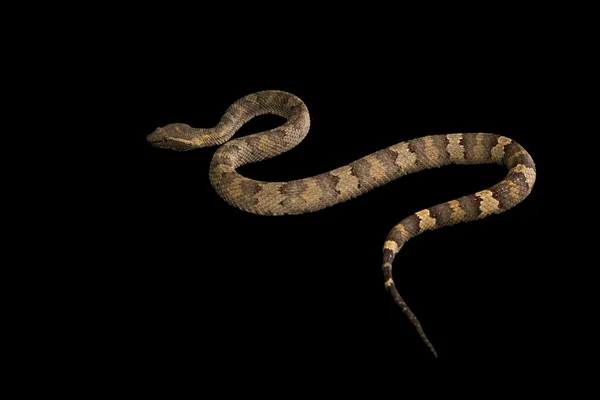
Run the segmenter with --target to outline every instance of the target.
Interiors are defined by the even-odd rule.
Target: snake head
[[[193,128],[186,124],[174,123],[158,128],[149,135],[147,136],[146,140],[154,147],[180,151],[185,151],[207,146],[205,145],[205,140],[208,135],[203,131],[207,130]]]

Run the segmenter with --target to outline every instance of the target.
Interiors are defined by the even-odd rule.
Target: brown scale
[[[383,149],[375,154],[380,161],[386,165],[389,166],[390,169],[395,168],[399,169],[396,164],[398,153],[395,152],[389,149]]]
[[[433,215],[437,222],[436,225],[438,227],[447,226],[452,221],[452,217],[453,211],[449,204],[450,203],[442,203],[430,208],[429,208],[431,215]]]
[[[339,182],[339,178],[334,176],[329,173],[325,173],[319,175],[315,177],[315,181],[318,186],[322,192],[322,197],[333,198],[338,197],[339,193],[336,189],[336,187]]]
[[[260,182],[242,176],[235,170],[240,166],[270,158],[289,150],[301,142],[309,131],[310,119],[307,107],[297,96],[281,91],[264,91],[251,94],[235,102],[227,109],[216,127],[208,129],[194,128],[184,124],[173,124],[158,128],[146,138],[155,147],[183,151],[222,144],[215,154],[209,169],[210,181],[219,196],[233,206],[245,211],[261,215],[286,215],[308,213],[339,204],[407,174],[430,168],[453,164],[482,164],[495,162],[505,166],[510,172],[502,181],[490,188],[416,212],[395,225],[389,233],[384,244],[383,263],[384,286],[415,327],[422,339],[437,357],[436,352],[416,317],[399,294],[392,277],[392,264],[396,255],[408,240],[425,231],[474,220],[510,209],[528,196],[535,182],[535,165],[529,154],[520,145],[508,138],[488,133],[469,133],[425,136],[391,146],[324,174],[288,182]],[[278,128],[227,142],[243,124],[256,116],[273,113],[288,120]]]
[[[475,153],[476,137],[475,135],[464,135],[460,143],[464,148],[465,161],[468,165],[478,159],[477,158]]]
[[[501,183],[489,189],[492,193],[492,196],[499,202],[499,206],[498,206],[501,210],[505,210],[511,206],[511,202],[509,196],[510,196],[508,190],[508,185]]]

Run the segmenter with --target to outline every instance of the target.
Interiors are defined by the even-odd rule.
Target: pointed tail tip
[[[431,342],[425,336],[424,338],[422,337],[423,340],[435,358],[438,358],[438,354],[435,348]]]
[[[428,339],[426,342],[426,344],[429,348],[431,352],[434,356],[436,358],[438,358],[438,354],[433,345]]]

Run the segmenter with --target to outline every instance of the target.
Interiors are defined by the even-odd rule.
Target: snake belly
[[[530,155],[521,145],[508,137],[487,133],[457,133],[426,136],[402,142],[365,156],[344,166],[312,177],[284,182],[266,182],[250,179],[239,174],[236,169],[243,165],[267,159],[290,150],[304,139],[310,128],[309,112],[303,101],[290,93],[279,91],[261,91],[241,98],[228,108],[216,127],[208,129],[192,128],[184,124],[174,124],[158,129],[147,139],[158,147],[186,150],[215,145],[221,145],[213,156],[209,171],[210,182],[218,194],[230,205],[247,212],[269,216],[301,214],[317,211],[354,198],[407,174],[451,164],[485,164],[494,163],[506,166],[508,173],[505,178],[490,188],[418,211],[396,224],[388,234],[383,247],[383,265],[384,285],[415,327],[423,340],[433,353],[437,354],[418,321],[397,291],[392,275],[392,263],[397,253],[408,240],[425,231],[479,219],[508,210],[526,198],[532,190],[536,177],[535,165]],[[273,129],[233,140],[229,140],[241,126],[254,117],[263,114],[276,114],[286,119],[285,123]]]

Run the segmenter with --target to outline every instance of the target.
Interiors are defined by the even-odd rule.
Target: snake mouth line
[[[148,143],[153,144],[165,143],[169,140],[166,138],[162,138],[156,139],[148,138],[146,139]]]

